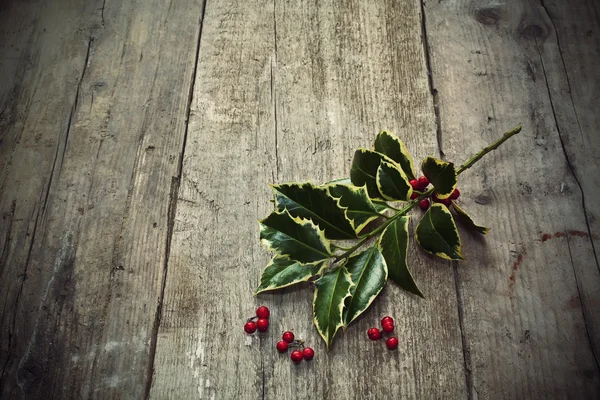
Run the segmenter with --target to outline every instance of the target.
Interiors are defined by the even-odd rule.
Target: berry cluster
[[[432,201],[434,202],[441,203],[447,206],[450,206],[452,200],[456,200],[460,195],[460,191],[456,188],[452,193],[449,198],[443,199],[439,199],[436,193],[431,196],[431,200],[428,198],[422,199],[419,203],[419,207],[424,211],[428,209]],[[430,183],[428,179],[424,176],[422,176],[417,179],[413,179],[409,181],[410,184],[415,192],[412,193],[411,198],[413,200],[417,198],[426,190]]]
[[[297,349],[291,352],[290,358],[293,362],[297,364],[303,360],[309,361],[313,359],[315,354],[313,349],[309,347],[304,347],[304,342],[300,340],[295,340],[293,332],[287,331],[282,334],[282,340],[278,342],[276,346],[277,350],[281,353],[287,352],[290,346],[302,346],[302,351]]]
[[[375,327],[371,328],[366,332],[370,340],[376,341],[380,339],[382,331],[386,333],[391,333],[394,329],[394,322],[391,316],[386,316],[381,320],[382,330]],[[399,343],[397,338],[392,336],[386,340],[386,345],[388,349],[393,350],[397,349]]]
[[[268,307],[264,306],[259,306],[256,311],[256,315],[248,319],[244,326],[244,331],[248,334],[254,334],[257,330],[260,332],[267,332],[269,325],[269,321],[270,311]],[[256,322],[254,321],[256,318]]]

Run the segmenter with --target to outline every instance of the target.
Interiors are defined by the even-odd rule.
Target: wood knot
[[[475,7],[474,12],[474,18],[482,24],[487,25],[493,25],[497,23],[501,18],[504,13],[504,3],[494,2]]]
[[[549,35],[549,30],[548,26],[534,17],[533,19],[531,16],[523,19],[519,25],[518,30],[519,34],[523,37],[529,39],[534,39],[544,41]]]

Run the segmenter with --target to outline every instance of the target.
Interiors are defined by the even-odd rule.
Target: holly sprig
[[[338,330],[349,325],[371,305],[389,280],[408,292],[423,297],[409,270],[407,258],[409,238],[409,211],[418,205],[427,210],[413,232],[417,243],[426,251],[447,260],[463,260],[461,241],[454,217],[462,219],[467,226],[482,234],[487,234],[489,229],[478,225],[456,202],[458,176],[487,154],[521,131],[520,124],[456,168],[454,164],[434,157],[426,157],[421,164],[422,177],[417,181],[412,157],[403,142],[391,132],[383,131],[377,135],[372,150],[361,148],[355,151],[349,177],[318,185],[309,182],[299,183],[294,182],[273,185],[275,210],[260,222],[260,241],[276,254],[263,271],[256,294],[279,289],[307,281],[314,282],[313,317],[315,326],[329,348]],[[429,198],[435,200],[430,206]]]

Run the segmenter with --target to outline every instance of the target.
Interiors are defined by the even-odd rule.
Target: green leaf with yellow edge
[[[275,290],[287,287],[299,283],[308,281],[312,277],[321,273],[327,265],[325,261],[320,261],[313,263],[303,264],[285,257],[275,256],[266,267],[262,274],[259,286],[254,293],[257,294],[267,291]]]
[[[417,226],[415,232],[415,237],[419,245],[425,250],[442,258],[450,260],[462,260],[461,245],[459,234],[452,215],[445,205],[438,203],[434,203],[429,208]]]
[[[393,160],[383,154],[370,150],[360,148],[355,151],[352,163],[350,177],[353,184],[360,187],[366,185],[369,197],[374,198],[383,198],[377,186],[377,173],[380,163],[384,161],[392,164],[396,163]]]
[[[441,199],[445,199],[449,197],[456,187],[457,181],[457,176],[454,165],[453,163],[448,162],[432,157],[426,157],[422,163],[422,170],[424,175],[428,178],[429,182],[433,185],[438,198]]]
[[[350,290],[353,285],[350,275],[346,269],[341,265],[322,275],[315,283],[315,287],[313,301],[313,318],[315,326],[325,342],[328,350],[338,329],[343,326],[343,313],[345,300],[350,294]]]
[[[398,165],[382,161],[377,171],[376,180],[377,186],[379,191],[384,198],[389,201],[409,201],[412,193],[413,193],[413,189],[409,182],[407,177],[402,169],[400,169]]]
[[[470,216],[454,201],[452,201],[452,205],[462,223],[482,234],[486,235],[490,229],[486,227],[482,226],[476,224]]]
[[[338,200],[334,199],[329,193],[327,188],[314,186],[312,183],[290,183],[275,185],[271,186],[275,192],[276,206],[279,211],[286,209],[292,217],[299,217],[310,219],[322,229],[324,230],[326,238],[339,240],[356,238],[356,232],[351,222],[347,217],[346,210],[338,204]]]
[[[376,207],[372,202],[365,187],[358,187],[351,185],[333,184],[326,186],[330,194],[333,198],[337,199],[340,206],[345,208],[347,217],[350,221],[356,233],[359,234],[366,225],[380,216]]]
[[[403,216],[392,222],[383,232],[379,239],[378,246],[386,262],[388,270],[388,277],[403,289],[424,298],[424,296],[418,288],[408,268],[407,261],[408,244],[409,240],[408,227],[410,216]]]
[[[369,307],[384,287],[388,276],[388,270],[385,260],[377,246],[373,246],[352,257],[349,258],[345,266],[349,273],[354,286],[350,289],[351,295],[350,299],[346,303],[346,308],[344,311],[344,325],[347,326],[353,321]]]
[[[260,221],[260,235],[261,243],[281,256],[286,256],[293,260],[303,263],[310,263],[326,259],[331,257],[331,249],[329,241],[325,238],[324,233],[319,227],[309,220],[298,217],[292,217],[287,210],[279,212],[275,211],[266,218]]]
[[[408,179],[415,179],[415,176],[413,160],[404,143],[395,135],[387,131],[381,131],[377,136],[375,140],[374,147],[375,151],[386,155],[400,165]]]

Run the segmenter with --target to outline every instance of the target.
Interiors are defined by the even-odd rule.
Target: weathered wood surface
[[[597,355],[600,350],[600,278],[597,257],[600,178],[596,177],[599,151],[600,21],[595,0],[429,1],[207,1],[100,1],[0,2],[0,246],[0,398],[484,398],[599,398],[600,374]],[[435,259],[413,247],[410,266],[427,300],[415,298],[390,285],[373,308],[338,338],[328,354],[311,323],[312,292],[305,286],[255,298],[251,295],[269,255],[258,243],[258,223],[271,210],[269,183],[308,179],[319,182],[347,175],[354,148],[369,145],[380,128],[400,134],[417,160],[431,153],[459,163],[520,121],[524,132],[461,176],[462,202],[475,218],[493,229],[485,240],[463,233],[466,261],[457,265]],[[317,350],[313,362],[296,366],[274,349],[281,331],[291,329]],[[398,353],[366,340],[365,331],[385,314],[394,315],[401,344]],[[273,312],[269,334],[248,338],[242,334],[242,324],[258,304],[268,304]]]
[[[172,178],[177,176],[186,126],[186,113],[196,53],[202,2],[187,1],[167,3],[162,1],[116,2],[59,1],[35,2],[2,2],[2,83],[1,106],[2,114],[1,241],[3,245],[0,273],[0,342],[0,398],[142,398],[147,385],[164,267]]]
[[[597,177],[582,186],[586,170],[596,168],[587,164],[593,156],[590,142],[597,141],[597,132],[582,134],[585,129],[572,118],[576,93],[568,93],[569,68],[562,62],[562,45],[579,49],[578,67],[590,72],[578,85],[597,87],[600,82],[597,70],[583,55],[590,51],[598,56],[598,39],[585,41],[582,33],[600,28],[598,14],[591,20],[582,0],[560,10],[534,0],[527,2],[428,2],[426,7],[427,29],[434,84],[438,92],[442,145],[446,158],[453,160],[476,151],[516,121],[523,122],[524,132],[464,174],[462,186],[465,193],[462,200],[477,218],[493,228],[485,242],[469,240],[465,247],[467,260],[456,269],[462,310],[469,396],[475,398],[597,398],[600,388],[600,375],[597,353],[600,343],[600,310],[600,278],[594,247],[597,234],[590,226],[598,204],[590,205],[589,199],[600,197]],[[578,25],[587,12],[587,23],[568,33],[556,27]],[[590,108],[586,120],[597,118]],[[581,206],[584,195],[587,200],[587,211]]]

